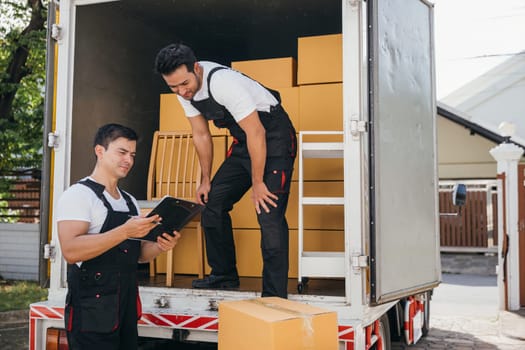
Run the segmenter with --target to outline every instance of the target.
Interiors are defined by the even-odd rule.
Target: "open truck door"
[[[438,191],[436,141],[435,129],[436,115],[433,53],[433,6],[426,1],[407,2],[399,0],[381,1],[368,1],[369,109],[369,135],[370,257],[370,295],[372,303],[379,304],[396,299],[403,295],[428,290],[438,285],[440,278],[439,236],[437,195]]]

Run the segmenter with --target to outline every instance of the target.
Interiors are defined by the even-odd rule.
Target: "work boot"
[[[192,287],[198,289],[221,289],[238,288],[240,284],[238,276],[224,275],[210,275],[202,279],[192,280]]]

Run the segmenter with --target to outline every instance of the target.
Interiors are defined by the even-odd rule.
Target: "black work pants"
[[[138,316],[137,303],[137,290],[136,273],[114,273],[108,274],[103,271],[101,280],[105,283],[96,284],[92,283],[87,287],[84,282],[82,289],[75,286],[70,286],[66,302],[65,315],[68,342],[70,350],[130,350],[137,349],[138,339],[137,320]],[[99,273],[87,273],[82,278],[88,280]],[[98,289],[102,291],[91,298],[90,294]],[[104,292],[110,293],[104,296]]]
[[[228,275],[237,276],[235,247],[232,229],[232,221],[229,213],[233,207],[251,187],[251,166],[250,159],[246,157],[231,156],[225,160],[213,178],[205,210],[202,213],[202,226],[205,233],[208,264],[212,267],[211,273],[215,275]],[[263,261],[262,277],[263,281],[262,296],[272,296],[287,297],[289,234],[288,225],[285,217],[293,168],[293,158],[267,157],[263,180],[270,192],[278,195],[277,207],[269,206],[270,212],[261,211],[257,216],[261,231],[261,245]]]

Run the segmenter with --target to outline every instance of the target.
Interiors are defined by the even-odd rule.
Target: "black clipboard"
[[[156,227],[151,230],[148,234],[139,240],[143,240],[156,242],[158,236],[166,232],[171,235],[173,231],[179,231],[204,209],[204,206],[194,202],[181,199],[165,195],[157,205],[147,216],[148,217],[158,214],[162,219]]]

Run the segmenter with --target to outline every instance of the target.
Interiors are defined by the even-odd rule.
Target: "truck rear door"
[[[372,304],[378,304],[436,286],[440,278],[437,188],[435,98],[433,55],[433,6],[426,1],[376,0],[368,2],[369,93],[369,136],[370,246],[370,297]]]

